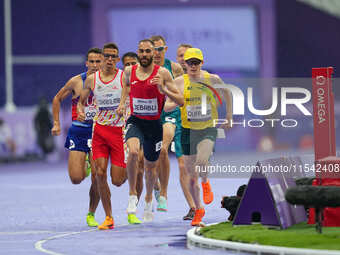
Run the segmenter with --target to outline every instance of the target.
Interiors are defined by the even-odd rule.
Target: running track
[[[186,233],[190,226],[190,221],[183,221],[182,217],[188,210],[179,182],[179,175],[176,158],[171,158],[171,170],[168,193],[168,212],[155,212],[155,217],[152,223],[137,225],[128,225],[126,212],[128,193],[128,182],[118,188],[110,184],[115,230],[101,231],[87,227],[85,218],[88,208],[88,191],[90,183],[89,177],[79,185],[72,185],[69,179],[67,169],[67,162],[49,163],[41,162],[0,165],[0,254],[15,255],[50,254],[56,255],[77,254],[85,255],[90,254],[140,254],[229,254],[225,251],[200,249],[201,248],[186,249]],[[214,202],[206,207],[205,223],[210,223],[224,221],[228,216],[225,209],[220,208],[220,200],[223,195],[234,195],[239,185],[247,183],[248,179],[224,178],[212,178],[211,182],[215,197]],[[255,163],[260,157],[256,154],[241,154],[231,156],[231,161],[241,164],[247,163]],[[95,218],[101,223],[104,218],[103,209],[100,203]],[[142,218],[144,202],[140,202],[137,215]],[[267,155],[262,159],[274,156]]]

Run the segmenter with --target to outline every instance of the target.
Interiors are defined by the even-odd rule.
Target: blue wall
[[[311,67],[324,67],[331,66],[340,68],[340,52],[339,48],[340,42],[340,35],[339,31],[340,23],[340,19],[329,15],[326,13],[294,0],[278,0],[277,3],[277,63],[278,77],[311,77]],[[335,73],[335,76],[340,77],[340,71]]]
[[[91,46],[90,5],[90,0],[63,0],[57,1],[35,0],[26,1],[18,0],[12,0],[12,27],[13,55],[33,55],[38,54],[42,55],[73,54],[79,54],[84,55]],[[14,74],[14,89],[15,93],[14,100],[15,104],[20,106],[37,104],[39,97],[44,96],[50,101],[61,86],[72,76],[85,70],[85,64],[77,66],[71,65],[61,66],[43,65],[41,66],[15,65],[13,70]],[[3,18],[0,21],[1,42],[0,40],[0,107],[5,104],[4,61],[3,56],[4,42],[3,38],[4,32],[4,23]],[[0,8],[1,18],[3,15],[3,0],[0,0]]]

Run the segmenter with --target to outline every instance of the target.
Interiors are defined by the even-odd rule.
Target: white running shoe
[[[148,203],[146,201],[145,204],[144,212],[143,221],[146,222],[151,222],[153,219],[153,215],[152,208],[153,210],[152,206],[153,208],[152,204],[152,201]]]
[[[136,214],[137,208],[138,199],[136,195],[130,195],[128,201],[127,213],[130,214]]]

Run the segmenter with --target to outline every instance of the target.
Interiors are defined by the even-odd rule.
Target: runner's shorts
[[[162,133],[163,133],[161,121],[159,120],[146,120],[138,118],[134,116],[130,116],[126,124],[126,132],[125,139],[127,142],[129,138],[135,137],[139,139],[140,143],[143,147],[144,153],[144,157],[149,161],[155,161],[159,158],[162,142]]]
[[[68,150],[75,151],[89,152],[91,150],[92,126],[86,127],[82,126],[78,126],[74,124],[72,124],[68,131],[64,147],[68,149]]]
[[[216,141],[217,133],[217,129],[214,127],[207,128],[202,130],[195,130],[184,128],[182,126],[181,145],[182,143],[183,154],[186,155],[193,155],[197,154],[197,146],[202,140],[209,139],[214,142]]]
[[[111,158],[111,164],[121,167],[126,168],[123,140],[123,134],[122,127],[106,126],[96,123],[93,134],[92,143],[92,147],[93,159],[95,160],[102,157],[105,158]]]
[[[181,115],[179,107],[176,107],[176,109],[174,111],[168,112],[163,111],[161,115],[162,124],[164,125],[166,123],[170,123],[176,126],[175,132],[173,140],[175,144],[175,153],[177,158],[181,157],[183,154],[181,143]]]

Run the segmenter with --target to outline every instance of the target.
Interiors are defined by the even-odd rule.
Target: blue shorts
[[[72,151],[77,151],[88,152],[91,150],[92,136],[92,125],[88,127],[75,125],[76,124],[72,124],[68,131],[64,147]]]
[[[174,111],[169,112],[165,112],[163,111],[161,115],[162,124],[169,123],[170,123],[176,126],[175,132],[173,140],[175,144],[175,153],[177,158],[181,157],[183,154],[181,143],[181,113],[179,107],[176,107]]]

